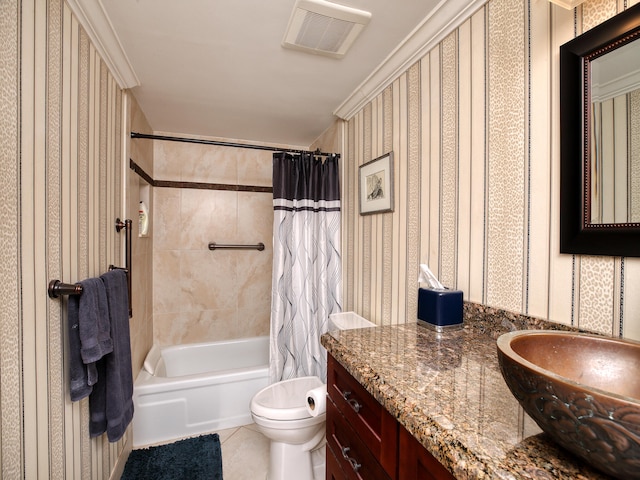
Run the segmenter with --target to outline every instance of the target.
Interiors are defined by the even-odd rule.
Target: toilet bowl
[[[250,408],[253,419],[260,432],[270,440],[270,459],[268,480],[314,480],[311,451],[322,445],[325,437],[325,428],[326,412],[312,417],[306,407],[306,393],[310,390],[322,386],[323,382],[318,377],[310,376],[281,381],[268,386],[259,391],[252,399]]]

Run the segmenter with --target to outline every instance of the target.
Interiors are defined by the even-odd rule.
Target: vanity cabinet
[[[327,439],[328,445],[327,456],[334,455],[335,459],[327,460],[327,467],[333,462],[341,467],[342,476],[335,474],[333,478],[395,480],[397,464],[398,423],[382,405],[373,398],[334,358],[329,355],[327,379],[328,400],[327,405]],[[332,478],[328,473],[326,478]]]
[[[448,480],[453,478],[449,473],[406,429],[337,362],[330,354],[328,360],[327,387],[328,394],[327,405],[327,443],[326,476],[327,480],[353,479],[372,480],[392,480],[429,479]]]
[[[455,477],[432,456],[404,427],[399,426],[399,469],[398,480],[454,480]]]

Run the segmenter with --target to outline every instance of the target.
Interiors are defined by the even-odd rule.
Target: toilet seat
[[[317,377],[313,376],[308,376],[281,381],[268,386],[259,391],[252,399],[250,409],[253,414],[271,420],[297,420],[312,417],[307,410],[305,394],[310,390],[322,386],[323,382]]]

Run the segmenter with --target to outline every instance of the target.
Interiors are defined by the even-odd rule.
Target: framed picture
[[[364,164],[359,167],[359,194],[360,214],[365,215],[377,213],[389,212],[393,211],[394,188],[393,173],[393,151],[386,154]]]

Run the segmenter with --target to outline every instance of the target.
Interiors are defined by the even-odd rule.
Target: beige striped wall
[[[0,5],[0,183],[0,217],[3,223],[0,268],[3,284],[3,305],[0,311],[0,404],[2,416],[0,423],[0,477],[4,479],[73,479],[108,478],[127,447],[126,440],[109,445],[105,437],[90,440],[88,434],[88,400],[74,403],[69,401],[65,360],[66,324],[66,302],[47,298],[47,285],[50,278],[73,282],[103,273],[110,264],[122,265],[122,238],[114,229],[114,218],[121,216],[124,175],[123,160],[123,94],[63,0],[1,0]]]
[[[559,89],[558,46],[624,9],[624,1],[588,0],[574,11],[561,8],[544,0],[491,0],[419,61],[402,74],[345,123],[343,167],[344,203],[343,245],[345,286],[345,310],[354,310],[380,324],[400,323],[416,319],[418,264],[427,263],[447,286],[463,290],[467,300],[614,335],[621,330],[626,337],[640,338],[640,259],[559,255]],[[358,215],[357,167],[391,150],[395,159],[395,212],[368,216]]]

